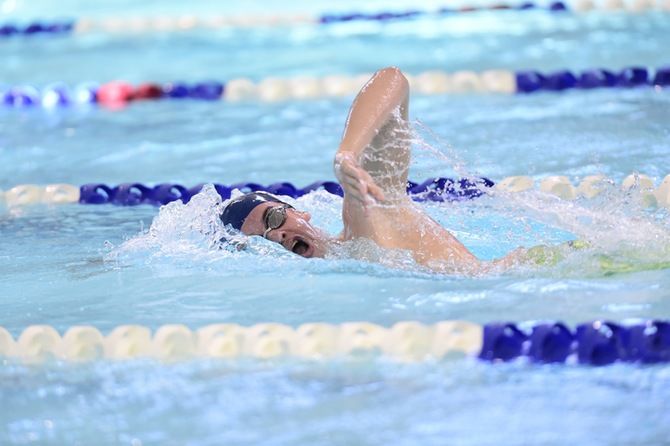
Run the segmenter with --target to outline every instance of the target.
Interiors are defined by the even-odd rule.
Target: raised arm
[[[353,102],[346,122],[342,139],[334,160],[335,174],[345,190],[345,194],[365,205],[370,202],[370,196],[380,201],[385,201],[384,191],[377,185],[368,171],[361,167],[361,158],[365,149],[371,145],[382,129],[392,119],[406,121],[408,114],[409,86],[408,81],[399,69],[394,67],[390,67],[377,71],[361,90]],[[406,178],[398,183],[406,184]],[[406,159],[408,165],[409,159],[407,154]],[[391,153],[387,157],[392,158]]]
[[[409,85],[407,80],[400,70],[394,66],[377,71],[361,90],[353,102],[346,122],[342,140],[339,147],[338,154],[349,153],[359,156],[367,145],[369,145],[378,132],[389,119],[393,113],[400,112],[400,117],[406,121],[408,111]]]

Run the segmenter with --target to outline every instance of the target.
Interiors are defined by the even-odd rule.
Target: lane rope
[[[604,0],[600,1],[586,0],[578,0],[573,2],[554,1],[547,3],[526,2],[514,3],[496,3],[488,6],[476,5],[466,5],[458,7],[444,7],[428,10],[415,9],[407,10],[367,12],[327,13],[319,15],[299,14],[281,14],[246,16],[214,15],[206,17],[198,17],[191,15],[174,16],[130,17],[116,17],[99,19],[83,18],[76,20],[44,21],[40,20],[22,24],[16,23],[8,23],[0,24],[0,38],[9,38],[39,36],[51,36],[93,33],[132,33],[188,31],[198,29],[207,29],[212,30],[233,27],[239,28],[260,27],[280,27],[306,25],[330,25],[354,22],[375,22],[379,23],[412,20],[424,17],[440,17],[458,14],[488,11],[547,11],[552,13],[601,11],[618,12],[624,11],[638,13],[653,11],[670,11],[670,3],[666,0]]]
[[[0,196],[8,206],[15,206],[39,203],[54,203],[113,204],[127,206],[144,204],[163,205],[176,200],[187,202],[202,189],[205,183],[189,188],[173,183],[162,183],[155,186],[147,186],[141,183],[126,183],[111,187],[102,183],[90,183],[79,187],[66,184],[55,184],[44,186],[29,184],[16,186],[4,192],[0,191]],[[408,182],[407,192],[416,201],[457,201],[473,199],[484,194],[486,189],[493,187],[494,183],[486,178],[463,178],[455,180],[450,178],[430,178],[420,183]],[[338,183],[330,181],[317,181],[300,189],[289,182],[274,183],[266,186],[256,183],[248,182],[229,185],[213,184],[222,199],[229,199],[234,188],[243,192],[264,191],[279,195],[296,198],[320,189],[336,195],[343,196],[343,190]]]
[[[510,176],[496,183],[487,178],[430,178],[420,183],[408,182],[407,192],[416,201],[458,201],[474,199],[489,193],[520,193],[537,190],[565,200],[592,199],[608,190],[616,187],[637,195],[645,207],[670,207],[670,173],[657,186],[652,178],[642,174],[634,173],[627,176],[619,186],[603,175],[585,176],[576,187],[567,176],[549,176],[541,179],[537,185],[533,178],[526,176]],[[189,201],[191,197],[200,191],[204,183],[190,188],[174,183],[163,183],[153,186],[148,186],[141,183],[125,183],[115,186],[98,183],[92,183],[79,186],[64,184],[52,184],[44,186],[35,184],[18,185],[5,191],[0,190],[0,203],[12,207],[35,204],[60,204],[69,203],[96,204],[111,204],[129,206],[144,204],[163,205],[176,200]],[[339,184],[331,181],[318,181],[301,188],[287,182],[274,183],[266,186],[257,183],[247,182],[228,185],[213,184],[223,199],[229,198],[232,190],[237,189],[243,192],[264,191],[294,198],[322,189],[342,197],[343,191]]]
[[[169,362],[200,358],[247,358],[267,359],[292,357],[317,360],[329,358],[383,356],[405,362],[436,360],[454,356],[476,356],[484,361],[502,362],[524,357],[536,363],[577,363],[599,366],[611,364],[617,361],[651,363],[670,362],[670,322],[651,320],[628,325],[604,321],[594,321],[578,325],[574,330],[559,322],[534,324],[492,323],[483,326],[463,321],[444,321],[429,325],[411,321],[400,322],[388,328],[368,322],[349,322],[340,324],[308,323],[295,328],[279,323],[262,323],[246,327],[230,323],[208,325],[195,331],[181,324],[163,325],[153,333],[149,328],[137,325],[121,325],[105,336],[94,326],[72,326],[62,335],[50,325],[35,325],[25,328],[16,340],[5,328],[0,327],[0,357],[15,358],[27,363],[39,363],[47,360],[88,361],[103,359],[123,360],[141,358],[152,358]]]
[[[303,77],[287,78],[269,77],[256,82],[246,78],[237,78],[225,82],[211,81],[188,84],[183,82],[131,84],[125,81],[114,81],[103,84],[83,83],[71,88],[61,83],[55,83],[42,88],[26,85],[0,87],[0,103],[6,107],[23,109],[40,107],[49,110],[97,104],[118,110],[131,102],[151,100],[193,100],[239,102],[244,101],[278,102],[289,100],[311,100],[355,95],[371,76],[369,73],[354,76],[336,75],[321,77]],[[592,69],[576,72],[565,70],[543,73],[536,71],[487,70],[479,73],[472,71],[449,72],[438,70],[426,71],[416,75],[407,75],[412,90],[415,94],[428,95],[485,93],[504,94],[525,94],[539,92],[560,92],[568,90],[588,90],[598,88],[623,88],[654,87],[660,91],[670,85],[670,66],[653,69],[633,66],[617,71],[605,69]]]

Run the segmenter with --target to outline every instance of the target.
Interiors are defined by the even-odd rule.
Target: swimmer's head
[[[328,237],[322,232],[309,223],[311,217],[309,213],[297,210],[292,206],[271,194],[262,192],[252,192],[239,197],[227,204],[220,216],[222,222],[247,235],[258,235],[280,244],[288,250],[304,257],[324,257],[327,248]]]

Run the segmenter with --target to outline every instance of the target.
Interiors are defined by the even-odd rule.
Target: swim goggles
[[[285,222],[287,218],[287,209],[294,209],[292,205],[286,204],[282,204],[282,205],[270,208],[265,212],[264,218],[264,222],[265,230],[262,236],[267,239],[267,236],[270,231],[280,228]]]

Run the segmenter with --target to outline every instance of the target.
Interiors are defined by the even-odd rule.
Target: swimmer
[[[386,249],[409,251],[416,263],[437,272],[465,274],[478,274],[497,269],[505,269],[519,262],[525,250],[519,248],[503,258],[489,262],[479,260],[453,235],[427,215],[405,192],[410,162],[410,129],[408,121],[409,82],[399,69],[391,67],[380,70],[366,83],[353,101],[345,126],[341,142],[334,158],[334,171],[344,191],[342,214],[344,230],[338,237],[331,237],[310,223],[310,214],[299,210],[270,194],[260,192],[246,194],[228,203],[221,215],[222,222],[249,236],[256,235],[280,244],[286,249],[306,258],[323,257],[337,244],[350,240],[367,239]]]

